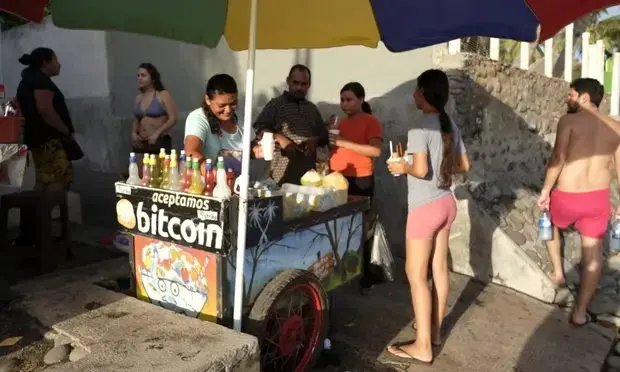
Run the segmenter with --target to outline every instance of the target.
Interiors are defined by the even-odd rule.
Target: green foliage
[[[588,30],[591,34],[590,41],[603,40],[606,50],[611,51],[620,51],[620,15],[609,17],[590,26]]]

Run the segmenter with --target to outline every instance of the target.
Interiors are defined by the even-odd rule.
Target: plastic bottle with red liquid
[[[204,178],[205,180],[205,184],[204,195],[207,196],[212,196],[213,190],[215,186],[216,182],[216,180],[213,171],[213,166],[211,158],[206,160],[205,169],[205,174]]]
[[[234,190],[235,179],[235,175],[232,169],[230,168],[227,169],[226,178],[226,182],[231,192]]]

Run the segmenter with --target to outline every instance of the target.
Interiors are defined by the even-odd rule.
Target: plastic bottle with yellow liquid
[[[160,188],[163,189],[168,189],[168,187],[170,180],[170,165],[171,161],[169,155],[165,155],[164,164],[162,169],[161,170],[161,175],[162,179],[160,184]]]
[[[154,154],[150,155],[149,163],[151,178],[150,176],[149,184],[148,186],[152,188],[158,188],[159,186],[159,176],[160,174],[157,160]]]
[[[143,174],[140,185],[144,187],[148,187],[151,178],[150,167],[150,158],[148,153],[145,153],[143,157],[143,170],[142,172]]]
[[[164,167],[164,163],[166,155],[166,151],[165,148],[160,148],[160,151],[158,155],[158,161],[157,163],[159,171],[158,176],[158,180],[159,184],[161,184],[163,179],[163,173],[162,171]]]
[[[188,193],[192,194],[203,195],[204,185],[202,181],[202,176],[200,170],[200,165],[197,159],[193,159],[192,164],[192,170],[193,170],[191,183],[188,189]]]
[[[181,176],[180,176],[176,157],[173,157],[170,161],[170,166],[169,183],[167,189],[171,191],[181,191],[182,187]]]

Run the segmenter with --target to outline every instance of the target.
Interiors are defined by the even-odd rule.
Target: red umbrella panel
[[[42,22],[45,17],[45,8],[48,4],[50,0],[0,0],[0,10],[9,13],[29,21],[37,23]]]

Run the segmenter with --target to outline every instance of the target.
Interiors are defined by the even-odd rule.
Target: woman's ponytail
[[[30,54],[24,54],[17,60],[22,64],[28,66],[30,66],[32,62],[32,58],[31,58]]]
[[[53,60],[55,56],[55,53],[52,49],[43,47],[38,47],[33,50],[30,54],[24,54],[17,60],[22,64],[32,68],[40,68],[45,62],[49,62]]]
[[[440,187],[445,188],[449,188],[452,184],[452,176],[454,173],[454,138],[451,120],[443,108],[442,107],[439,111],[440,128],[443,142],[443,156],[440,167],[439,182],[440,180]]]
[[[450,118],[444,110],[449,98],[449,81],[447,76],[443,71],[435,69],[431,69],[422,73],[417,79],[418,89],[420,89],[424,98],[438,113],[440,124],[440,128],[443,145],[443,155],[438,176],[439,182],[439,186],[443,188],[449,188],[452,184],[455,167],[455,155],[454,136],[452,124]]]
[[[361,109],[364,113],[368,114],[372,114],[372,110],[371,107],[367,101],[363,101],[361,105]]]

